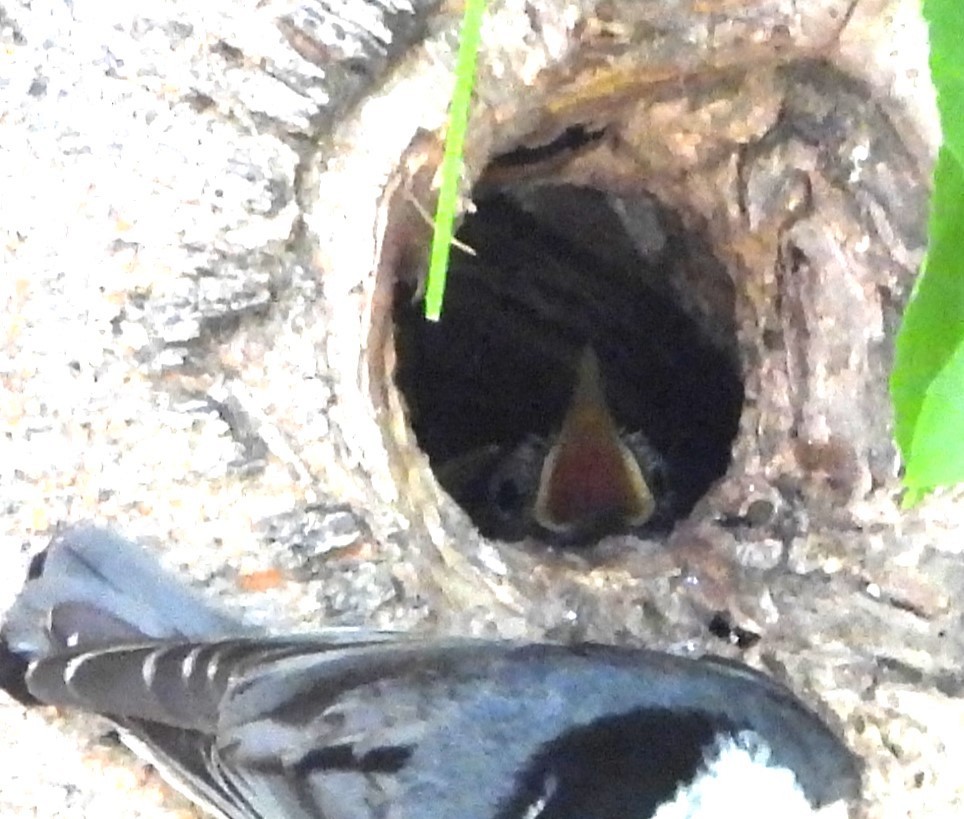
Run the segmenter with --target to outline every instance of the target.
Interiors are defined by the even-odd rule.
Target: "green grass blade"
[[[485,0],[466,0],[457,58],[455,87],[451,103],[441,173],[441,178],[425,297],[425,315],[428,320],[436,321],[440,320],[457,205],[459,180],[461,175],[463,149],[474,82],[477,56],[481,33],[481,24],[485,8]]]

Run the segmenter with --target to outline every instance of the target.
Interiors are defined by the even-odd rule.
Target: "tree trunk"
[[[6,232],[2,486],[7,505],[0,609],[15,595],[30,555],[61,521],[95,518],[148,542],[228,602],[281,629],[338,623],[648,645],[727,654],[768,670],[829,716],[867,763],[866,816],[949,816],[961,801],[952,727],[962,728],[960,512],[947,497],[902,514],[887,388],[894,332],[924,251],[929,170],[938,136],[926,65],[926,32],[914,1],[791,3],[490,2],[465,162],[464,204],[477,201],[460,234],[477,256],[455,251],[442,324],[427,327],[417,304],[431,230],[419,210],[430,211],[454,63],[458,10],[435,0],[361,0],[199,4],[172,0],[163,4],[7,4],[0,14],[5,49],[2,224]],[[673,528],[639,537],[621,534],[579,551],[487,538],[452,472],[482,451],[502,452],[528,433],[552,435],[571,385],[572,363],[587,342],[601,352],[614,413],[624,426],[645,431],[679,475]],[[156,816],[156,804],[181,804],[165,792],[116,793],[117,753],[96,748],[114,778],[62,766],[77,751],[39,716],[2,703],[3,814]]]

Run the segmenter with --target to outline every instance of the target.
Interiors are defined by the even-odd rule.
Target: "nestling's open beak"
[[[580,532],[605,523],[606,528],[625,529],[641,526],[651,518],[656,508],[655,499],[636,458],[622,441],[607,404],[598,359],[592,348],[587,346],[578,363],[575,388],[561,428],[543,464],[538,491],[533,512],[536,522],[546,530],[563,534]]]

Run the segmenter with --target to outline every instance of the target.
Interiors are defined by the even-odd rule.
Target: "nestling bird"
[[[395,634],[328,631],[306,636],[266,636],[205,604],[133,544],[99,528],[77,528],[59,535],[37,560],[1,631],[0,684],[22,701],[85,709],[115,721],[133,748],[146,755],[178,788],[216,816],[241,819],[619,819],[752,816],[813,817],[815,809],[853,799],[860,789],[857,761],[828,728],[786,689],[746,667],[715,659],[693,660],[656,652],[584,645],[569,647]]]
[[[440,482],[466,507],[484,535],[507,540],[520,540],[529,535],[557,545],[583,545],[609,534],[664,526],[673,503],[673,492],[668,484],[666,464],[641,432],[627,433],[619,429],[610,411],[597,355],[588,345],[578,359],[572,396],[557,433],[550,441],[531,434],[506,454],[501,447],[485,447],[441,467]]]

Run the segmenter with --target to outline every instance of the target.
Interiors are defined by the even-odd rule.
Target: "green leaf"
[[[918,504],[925,498],[927,493],[923,490],[911,487],[907,487],[901,500],[901,507],[906,510],[914,507]]]
[[[919,488],[946,484],[952,475],[959,475],[950,482],[964,478],[964,452],[947,445],[947,424],[957,423],[957,436],[964,441],[964,429],[956,415],[960,405],[952,399],[956,388],[964,397],[964,380],[953,383],[962,374],[954,366],[964,341],[964,168],[950,152],[942,147],[935,167],[929,226],[929,247],[923,273],[905,313],[897,340],[895,363],[890,384],[896,419],[895,435],[906,465],[905,484]],[[936,464],[937,457],[945,457],[948,463],[941,467]],[[940,412],[949,413],[946,421],[941,419]]]
[[[451,243],[453,238],[458,196],[458,184],[461,173],[463,149],[474,82],[478,48],[481,37],[481,24],[485,9],[485,0],[466,0],[460,38],[456,69],[456,82],[449,112],[449,118],[441,170],[440,188],[435,220],[429,270],[426,284],[425,317],[432,321],[440,320]]]
[[[931,382],[921,408],[905,477],[905,484],[912,489],[928,489],[935,486],[946,486],[964,481],[964,343],[961,343],[937,377]]]
[[[930,65],[933,82],[938,92],[938,103],[945,147],[955,155],[959,163],[964,164],[964,93],[964,56],[961,51],[964,44],[964,4],[959,0],[924,0],[923,13],[929,25],[930,53]]]
[[[964,4],[959,0],[925,0],[922,11],[929,25],[931,73],[937,92],[944,141],[935,167],[928,228],[929,238],[927,257],[898,334],[894,367],[890,384],[895,413],[895,436],[905,463],[905,506],[916,503],[932,488],[964,481],[964,115]]]

